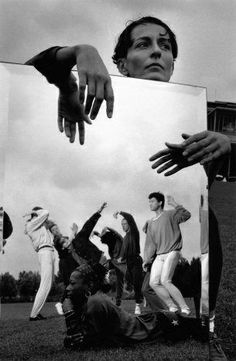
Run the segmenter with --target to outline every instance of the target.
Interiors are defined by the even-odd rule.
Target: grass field
[[[219,296],[218,296],[216,320],[216,330],[222,341],[222,345],[229,361],[236,361],[236,263],[236,187],[236,183],[231,183],[215,182],[212,190],[211,197],[212,203],[220,225],[220,231],[224,260]]]
[[[29,322],[28,318],[32,304],[26,303],[21,304],[2,304],[0,324],[0,360],[3,361],[7,360],[12,361],[29,360],[42,361],[47,360],[70,361],[74,360],[85,361],[147,361],[151,360],[160,361],[204,361],[208,360],[208,345],[199,343],[192,341],[181,342],[176,344],[167,344],[162,341],[154,344],[133,346],[124,349],[118,348],[99,350],[90,350],[81,352],[64,350],[63,341],[65,329],[64,319],[56,314],[53,303],[47,303],[44,308],[44,314],[49,317],[46,321],[36,322]],[[213,188],[211,197],[220,223],[220,229],[224,254],[224,265],[220,293],[218,299],[216,325],[218,334],[222,339],[222,344],[229,361],[236,361],[236,309],[235,303],[236,295],[236,269],[235,265],[236,247],[236,226],[235,222],[236,216],[236,183],[223,183],[217,182]],[[134,306],[134,301],[124,301],[124,307],[129,311],[133,310]]]
[[[177,361],[190,360],[203,361],[207,360],[208,348],[208,344],[203,344],[193,341],[180,342],[175,344],[168,344],[162,340],[161,343],[148,344],[122,348],[115,348],[99,350],[99,349],[80,352],[64,350],[63,341],[65,330],[64,318],[57,315],[54,307],[54,303],[47,303],[44,307],[44,315],[49,317],[46,321],[34,322],[29,322],[28,318],[32,305],[31,303],[21,303],[19,304],[2,304],[2,315],[0,325],[1,342],[0,345],[0,361],[38,360],[67,361],[77,360],[82,361],[138,361],[155,360],[163,361],[172,360]],[[124,301],[124,307],[131,312],[134,308],[134,301]]]

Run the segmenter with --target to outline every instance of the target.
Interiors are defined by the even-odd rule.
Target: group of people
[[[58,117],[59,131],[64,131],[70,142],[74,142],[78,124],[80,144],[84,144],[85,124],[96,118],[103,100],[107,101],[107,117],[112,117],[114,98],[110,76],[97,50],[90,45],[78,45],[66,47],[55,47],[48,49],[29,60],[27,64],[35,66],[48,80],[59,88]],[[71,274],[67,297],[63,304],[68,330],[66,345],[82,345],[96,334],[108,338],[108,334],[138,340],[154,334],[153,330],[157,331],[156,325],[169,324],[165,329],[172,329],[168,322],[161,322],[168,313],[162,313],[154,317],[155,321],[146,320],[121,312],[101,296],[87,296],[99,290],[95,287],[93,266],[100,264],[101,253],[91,245],[92,260],[82,265]],[[113,60],[122,75],[135,78],[169,82],[178,53],[178,48],[175,35],[167,24],[156,18],[147,16],[129,23],[120,36],[114,51]],[[168,307],[169,311],[175,311],[177,303],[183,312],[188,315],[189,311],[181,295],[171,282],[172,271],[178,260],[182,242],[179,223],[187,220],[191,215],[178,204],[173,211],[163,211],[164,200],[153,196],[150,203],[157,216],[146,225],[147,238],[144,255],[144,268],[148,269],[151,264],[149,285]],[[207,174],[209,190],[223,162],[230,152],[230,140],[222,134],[205,130],[194,135],[182,134],[183,140],[180,144],[166,143],[167,148],[160,150],[150,158],[153,168],[169,177],[184,168],[199,163],[203,165]],[[210,360],[227,360],[219,344],[214,329],[214,316],[222,266],[222,253],[216,217],[210,207],[209,212],[209,292]],[[126,233],[123,245],[127,255],[134,251],[134,258],[127,260],[127,268],[135,281],[141,265],[138,242],[138,231],[135,223],[129,224],[131,219],[124,214],[123,227]],[[34,231],[41,233],[33,237],[41,260],[52,260],[53,239],[47,226],[39,228],[35,226]],[[79,256],[89,248],[90,244],[85,246],[86,232],[79,232],[72,243],[76,252]],[[38,317],[38,311],[45,296],[39,295],[38,305],[31,314],[32,318]],[[41,223],[45,216],[44,210],[37,209],[30,215],[37,225],[37,214],[42,213]],[[74,65],[78,66],[79,88],[71,70]],[[171,326],[184,322],[186,327],[186,319],[178,318],[171,321]],[[139,283],[135,285],[136,303],[140,302]],[[45,236],[45,246],[38,248],[38,239]],[[163,237],[165,241],[159,250],[156,243]],[[91,222],[92,226],[101,215],[98,211]],[[118,263],[120,256],[118,248],[114,248]],[[29,221],[28,235],[32,231]],[[98,275],[103,273],[101,269],[96,275],[98,280]],[[129,244],[131,238],[133,242],[131,248]],[[130,230],[126,232],[126,223]],[[85,100],[85,89],[88,93]],[[101,329],[101,325],[108,326]],[[159,230],[165,229],[165,233]],[[102,240],[104,233],[100,235]],[[52,281],[47,279],[48,284]]]
[[[108,313],[119,313],[118,308],[120,309],[125,275],[127,274],[134,288],[135,299],[136,303],[134,314],[140,317],[143,296],[156,316],[150,322],[151,335],[156,325],[156,320],[164,318],[164,322],[170,327],[173,320],[179,325],[179,320],[186,326],[192,324],[178,318],[177,314],[188,316],[191,312],[178,288],[171,282],[177,264],[181,256],[182,238],[179,224],[188,220],[191,216],[190,212],[176,202],[172,196],[167,197],[168,206],[173,206],[173,210],[164,210],[165,198],[161,192],[154,192],[148,196],[151,211],[155,212],[155,217],[145,223],[143,230],[146,234],[144,253],[144,260],[140,255],[140,234],[136,223],[132,215],[123,211],[117,211],[112,215],[117,219],[120,214],[122,228],[125,233],[124,238],[115,230],[107,226],[100,233],[94,229],[107,203],[103,203],[99,210],[92,215],[79,231],[77,225],[73,223],[70,237],[63,236],[57,224],[49,218],[49,212],[37,206],[24,216],[28,218],[25,227],[25,233],[29,236],[38,255],[41,268],[41,281],[30,316],[30,321],[39,321],[45,319],[40,312],[51,288],[53,276],[53,248],[57,250],[59,257],[59,271],[62,276],[65,288],[61,301],[55,305],[60,315],[64,313],[67,318],[68,305],[73,300],[78,303],[78,299],[73,296],[74,280],[82,272],[89,273],[91,277],[97,277],[93,284],[92,288],[100,292],[99,297],[92,297],[94,310],[106,308]],[[114,269],[117,277],[116,292],[116,305],[112,303],[109,298],[104,296],[109,289],[109,284],[106,275],[110,269]],[[100,237],[101,243],[107,245],[110,258],[108,261],[101,250],[89,239],[94,236]],[[134,325],[133,336],[146,340],[147,332],[141,332],[140,327],[136,330],[137,319],[130,316]],[[69,337],[66,342],[72,339],[74,346],[75,340],[69,325]],[[143,320],[146,329],[149,322],[146,314]],[[143,283],[143,271],[148,272]],[[206,324],[201,336],[205,338]],[[103,321],[99,323],[96,327],[102,327]],[[71,315],[66,322],[70,325]],[[87,294],[86,302],[91,302]],[[201,331],[194,334],[199,336]],[[109,321],[113,325],[113,318]],[[186,328],[183,335],[186,337]],[[93,294],[92,290],[88,290]]]

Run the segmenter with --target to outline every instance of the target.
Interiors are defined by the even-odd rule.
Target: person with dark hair
[[[53,240],[54,246],[58,254],[59,260],[59,265],[58,263],[59,271],[59,276],[61,277],[64,284],[64,291],[61,297],[60,301],[55,304],[56,309],[59,315],[63,315],[62,304],[66,296],[66,288],[68,285],[70,276],[74,269],[80,265],[83,260],[75,252],[72,246],[72,241],[76,235],[78,231],[78,226],[74,223],[72,224],[70,237],[63,236],[58,226],[54,221],[48,220],[47,223],[47,227],[54,236]]]
[[[3,207],[0,207],[0,252],[4,253],[4,249],[3,248],[6,244],[6,239],[10,237],[13,231],[13,228],[11,220],[7,213],[3,210]]]
[[[108,203],[103,203],[99,210],[87,220],[80,231],[78,233],[78,228],[76,224],[73,224],[72,229],[72,233],[70,237],[63,236],[59,228],[55,223],[51,221],[47,223],[47,226],[50,230],[54,237],[54,245],[58,252],[59,258],[59,270],[63,278],[63,281],[65,285],[65,290],[69,283],[69,279],[72,272],[79,265],[86,264],[90,264],[92,265],[100,263],[104,264],[104,259],[103,252],[98,249],[89,239],[96,224],[98,220],[101,216],[101,213]],[[59,314],[62,314],[61,306],[59,302],[55,306]],[[65,297],[66,290],[61,299],[62,303]]]
[[[180,308],[182,313],[188,315],[190,314],[190,310],[178,288],[172,283],[172,278],[180,257],[181,256],[182,242],[182,237],[179,224],[188,220],[192,215],[184,207],[177,204],[172,196],[167,196],[168,204],[174,207],[174,210],[165,211],[164,208],[165,199],[163,194],[159,192],[154,192],[149,195],[149,199],[150,209],[155,212],[156,216],[151,220],[148,223],[144,253],[144,260],[143,267],[145,271],[148,265],[152,264],[149,283],[158,296],[167,306],[170,312],[178,312],[177,304]]]
[[[53,280],[54,270],[54,255],[53,236],[48,229],[46,225],[49,215],[48,211],[40,207],[34,207],[30,212],[24,215],[24,217],[30,217],[27,221],[25,225],[25,234],[27,234],[31,240],[35,251],[37,252],[40,266],[40,277],[41,275],[40,285],[35,298],[32,310],[30,316],[29,321],[38,321],[46,319],[39,313],[43,307],[51,288]]]
[[[106,261],[102,251],[97,248],[95,244],[92,243],[89,239],[96,224],[101,216],[102,211],[107,207],[107,203],[105,201],[96,213],[95,213],[88,219],[72,241],[72,245],[74,250],[80,258],[81,257],[84,261],[84,262],[90,265],[99,264],[97,263],[104,264]]]
[[[109,270],[115,269],[116,279],[116,305],[120,307],[123,291],[124,281],[124,277],[127,269],[126,262],[123,258],[123,238],[118,232],[113,229],[109,227],[104,227],[101,233],[94,231],[93,234],[100,238],[102,244],[106,244],[108,247],[108,252],[110,257],[109,264]]]
[[[140,305],[143,299],[141,288],[142,290],[142,278],[143,280],[142,272],[142,259],[140,255],[140,238],[139,231],[137,227],[136,223],[132,215],[126,212],[120,211],[116,211],[113,216],[117,219],[118,215],[121,215],[123,218],[121,222],[122,227],[125,233],[125,237],[123,239],[123,247],[122,256],[124,261],[125,259],[127,266],[127,270],[128,276],[131,282],[134,287],[135,297],[136,304],[134,313],[137,315],[141,314],[141,310]]]
[[[67,297],[64,302],[63,305],[67,330],[67,334],[64,340],[64,346],[68,348],[81,350],[90,347],[98,346],[99,347],[111,345],[122,346],[129,344],[136,344],[145,341],[157,340],[162,336],[173,341],[182,340],[192,336],[197,339],[207,340],[207,333],[205,329],[197,319],[187,319],[173,313],[165,312],[148,313],[140,316],[133,315],[116,306],[110,299],[100,291],[100,286],[103,282],[105,274],[103,269],[100,269],[99,265],[92,267],[88,265],[83,265],[74,270],[70,278],[70,282],[67,288]]]

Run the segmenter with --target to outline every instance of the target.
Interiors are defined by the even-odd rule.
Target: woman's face
[[[89,285],[84,282],[84,279],[80,272],[75,271],[71,274],[69,284],[66,289],[67,293],[68,296],[77,304],[83,303],[84,299],[85,301],[85,296],[89,289]]]
[[[123,71],[121,70],[123,74],[130,77],[160,81],[168,82],[173,72],[174,64],[172,51],[169,34],[167,32],[162,26],[156,24],[146,23],[148,24],[139,25],[134,28],[131,33],[132,45],[128,50],[126,58],[122,60],[123,62]]]

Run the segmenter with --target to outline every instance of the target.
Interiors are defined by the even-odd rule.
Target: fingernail
[[[108,114],[108,118],[112,118],[112,112],[109,112]]]
[[[96,116],[94,115],[92,115],[91,114],[90,119],[94,120]]]
[[[194,159],[192,157],[188,157],[187,159],[188,161],[192,161]]]
[[[185,151],[182,153],[184,157],[185,156],[189,154],[187,153],[189,152]]]

